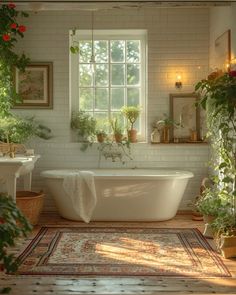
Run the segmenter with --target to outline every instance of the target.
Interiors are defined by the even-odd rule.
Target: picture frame
[[[175,93],[170,95],[170,118],[175,124],[171,126],[170,135],[170,140],[173,142],[200,142],[200,108],[195,105],[199,98],[196,93]]]
[[[216,39],[214,45],[215,50],[214,63],[215,68],[219,69],[217,70],[221,70],[225,71],[228,70],[228,65],[230,64],[231,58],[231,30],[227,30],[217,38]]]
[[[15,68],[14,79],[15,89],[18,94],[22,97],[22,102],[15,104],[14,108],[25,108],[23,109],[29,108],[34,109],[32,108],[41,109],[53,109],[53,62],[33,62],[26,66],[24,73],[18,70],[20,69]]]

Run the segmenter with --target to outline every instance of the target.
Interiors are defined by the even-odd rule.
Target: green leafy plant
[[[138,106],[125,106],[121,108],[121,113],[123,114],[130,124],[130,129],[134,129],[134,124],[138,118],[141,112],[141,108]]]
[[[0,116],[0,141],[11,143],[24,143],[31,138],[35,136],[38,137],[45,139],[50,139],[51,137],[50,132],[51,134],[51,130],[47,127],[36,122],[33,117],[29,118],[21,118],[15,115],[16,116],[3,117],[2,119]]]
[[[160,129],[164,127],[165,125],[165,127],[169,127],[170,128],[171,126],[178,127],[182,127],[181,123],[176,122],[176,121],[171,118],[166,114],[163,114],[163,118],[159,120],[156,120],[152,125],[153,128],[157,128]]]
[[[72,129],[77,131],[79,141],[85,142],[88,141],[92,141],[94,138],[95,133],[96,135],[96,119],[87,113],[86,113],[83,111],[80,111],[72,113],[71,123],[71,127]]]
[[[207,135],[210,139],[211,146],[213,150],[210,166],[214,172],[212,178],[214,185],[209,194],[211,194],[221,201],[219,203],[217,200],[218,208],[216,217],[212,225],[216,232],[221,233],[227,233],[232,232],[233,229],[236,229],[236,212],[235,208],[236,188],[236,71],[232,71],[224,73],[221,70],[210,74],[207,79],[202,80],[197,84],[195,89],[201,94],[201,99],[199,103],[206,111],[207,117],[208,133]]]
[[[21,237],[26,237],[28,233],[32,230],[32,226],[30,224],[20,211],[16,206],[15,202],[7,195],[1,194],[0,197],[0,237],[1,235],[0,244],[0,262],[2,266],[7,273],[15,273],[19,267],[20,261],[11,253],[9,253],[9,248],[14,246],[17,239]],[[2,288],[2,293],[10,291],[10,288]]]

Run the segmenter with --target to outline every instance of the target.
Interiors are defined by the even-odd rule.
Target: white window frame
[[[140,101],[142,109],[140,118],[141,122],[140,127],[140,134],[138,134],[138,141],[146,141],[147,127],[147,118],[146,114],[147,104],[147,43],[147,30],[94,30],[94,41],[99,40],[140,40],[140,50],[141,54],[140,67]],[[79,79],[78,54],[74,54],[70,52],[70,108],[71,112],[74,110],[78,110],[79,102],[78,100],[79,96],[79,88],[78,83]],[[91,40],[92,35],[91,30],[76,30],[73,40],[77,41],[82,40]],[[70,39],[70,47],[72,44],[72,29],[69,33]],[[110,77],[109,78],[109,84],[107,88],[111,90]],[[109,63],[109,75],[111,74],[110,71],[110,60]],[[110,93],[109,95],[109,105],[110,103]],[[126,88],[127,86],[122,87]]]

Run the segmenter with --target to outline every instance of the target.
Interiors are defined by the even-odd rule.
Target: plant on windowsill
[[[79,112],[74,112],[72,113],[71,124],[71,129],[77,131],[78,141],[82,143],[81,150],[84,151],[90,146],[92,145],[95,140],[96,132],[96,119],[95,119],[89,114],[83,111],[77,111]]]
[[[100,130],[96,130],[97,142],[102,143],[104,142],[107,137],[107,135],[106,131],[102,130],[104,129],[98,129]]]
[[[28,233],[32,230],[32,226],[30,224],[17,207],[14,201],[8,196],[1,194],[0,197],[0,237],[1,235],[0,244],[0,260],[1,270],[11,274],[16,273],[19,266],[20,262],[17,258],[15,258],[13,254],[9,253],[9,249],[14,246],[17,240],[21,237],[26,237]],[[6,287],[1,290],[0,289],[0,293],[5,293],[5,294],[10,292],[11,288]]]
[[[114,118],[110,120],[110,124],[113,134],[114,139],[117,143],[121,143],[123,139],[123,129],[117,118]]]
[[[217,71],[209,75],[208,78],[201,81],[196,85],[196,91],[200,92],[201,96],[200,105],[206,110],[207,118],[208,136],[210,140],[211,147],[213,151],[210,166],[214,172],[212,177],[213,187],[203,195],[202,202],[205,202],[205,195],[212,193],[212,197],[217,205],[218,204],[217,214],[211,225],[214,232],[217,244],[222,253],[226,258],[236,256],[236,207],[236,130],[236,71],[223,72]],[[202,206],[200,201],[199,206]]]
[[[128,140],[132,143],[138,142],[137,141],[137,131],[134,127],[134,124],[138,118],[141,112],[141,110],[139,106],[125,106],[121,108],[121,112],[125,117],[128,121],[130,126],[129,126],[127,131],[128,135]]]

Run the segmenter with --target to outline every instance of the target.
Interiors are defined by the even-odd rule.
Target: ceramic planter
[[[220,249],[221,253],[222,254],[224,258],[229,258],[236,257],[236,231],[234,231],[233,235],[229,236],[221,235],[216,241],[217,245],[218,243],[218,248]]]

